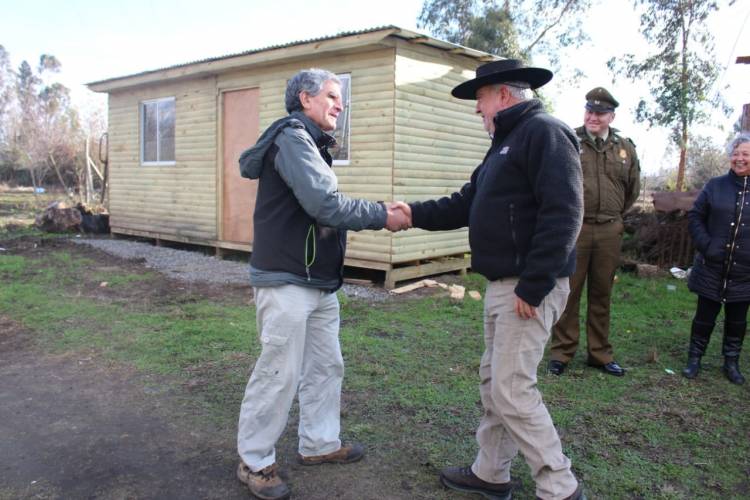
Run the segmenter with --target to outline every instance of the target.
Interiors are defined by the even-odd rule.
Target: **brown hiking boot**
[[[474,474],[470,467],[450,467],[442,469],[440,479],[443,485],[454,490],[466,492],[478,493],[491,500],[510,500],[513,487],[511,482],[503,483],[493,483],[487,482],[481,479]]]
[[[251,493],[256,497],[263,500],[277,500],[288,499],[291,493],[289,488],[282,480],[277,473],[278,467],[275,463],[257,472],[253,472],[245,463],[241,461],[237,470],[237,476],[239,480],[247,485]]]
[[[364,447],[359,443],[342,443],[341,447],[336,451],[324,455],[310,456],[304,456],[298,453],[298,462],[302,465],[316,465],[326,463],[332,463],[345,464],[355,462],[361,459],[364,455]]]

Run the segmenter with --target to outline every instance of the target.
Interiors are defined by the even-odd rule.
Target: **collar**
[[[730,169],[728,173],[729,177],[734,181],[734,183],[740,186],[746,186],[745,182],[748,176],[741,176],[737,175],[734,171]]]
[[[589,133],[585,126],[581,126],[574,129],[580,141],[590,143],[591,145],[595,145],[595,137]],[[616,144],[620,142],[620,138],[618,135],[618,129],[609,126],[607,137],[602,139],[604,139],[604,143],[611,142]]]
[[[295,111],[290,114],[291,117],[301,121],[317,146],[320,147],[332,147],[336,145],[336,140],[332,135],[324,131],[311,119],[301,111]]]
[[[493,119],[495,127],[495,131],[492,142],[495,144],[504,140],[506,136],[510,133],[521,120],[528,116],[543,112],[544,110],[542,103],[536,99],[531,99],[517,104],[498,112]]]
[[[588,137],[591,141],[595,143],[596,137],[598,136],[596,136],[591,133],[584,127],[585,132]],[[601,137],[602,141],[606,142],[610,135],[610,131],[609,126],[608,128],[605,135]]]

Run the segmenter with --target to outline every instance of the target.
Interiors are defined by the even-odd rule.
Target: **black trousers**
[[[717,302],[701,296],[698,296],[696,311],[694,320],[703,323],[715,323],[722,306],[722,302]],[[724,303],[725,322],[738,323],[746,322],[747,313],[750,306],[750,302],[734,302],[730,303]]]

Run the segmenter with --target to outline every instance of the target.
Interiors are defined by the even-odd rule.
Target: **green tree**
[[[635,109],[636,120],[653,125],[668,127],[671,131],[671,138],[680,151],[675,189],[679,191],[683,189],[690,131],[693,124],[705,122],[710,115],[708,110],[720,108],[725,114],[729,113],[719,93],[711,93],[720,73],[720,66],[715,62],[713,36],[709,33],[706,22],[712,12],[719,9],[715,0],[636,0],[636,5],[644,8],[640,21],[641,31],[646,40],[657,48],[657,52],[639,60],[632,54],[608,60],[608,67],[617,74],[623,74],[631,80],[649,81],[651,100],[641,99]]]
[[[434,35],[455,43],[505,57],[519,58],[529,62],[535,54],[545,54],[553,65],[557,64],[561,48],[580,45],[587,39],[582,29],[581,16],[591,5],[591,0],[536,0],[532,2],[516,0],[425,0],[418,22],[420,27],[428,29]]]

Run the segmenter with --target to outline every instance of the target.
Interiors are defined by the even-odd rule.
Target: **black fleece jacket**
[[[572,129],[546,113],[538,100],[530,100],[515,105],[498,113],[494,118],[495,132],[491,146],[483,161],[474,171],[469,182],[449,197],[411,204],[413,226],[429,230],[447,230],[468,226],[473,269],[491,280],[514,277],[520,278],[515,290],[516,295],[533,306],[538,306],[555,285],[556,278],[571,276],[575,266],[574,247],[581,226],[583,213],[582,178],[578,141]]]

